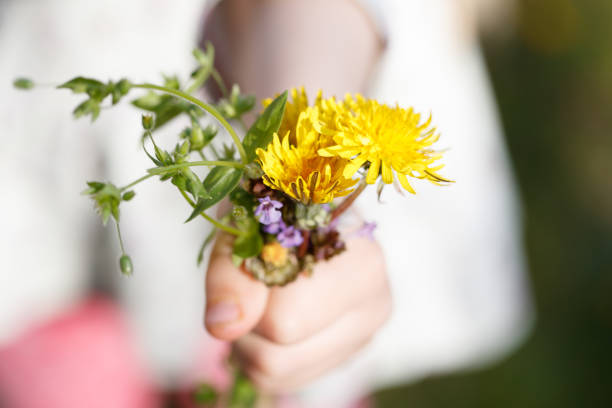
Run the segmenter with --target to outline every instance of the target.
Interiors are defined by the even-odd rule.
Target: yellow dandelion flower
[[[303,203],[325,203],[330,201],[334,198],[344,196],[350,193],[357,181],[346,175],[345,168],[351,161],[338,157],[324,157],[318,154],[319,150],[327,147],[334,143],[332,135],[320,133],[322,128],[319,107],[308,107],[300,113],[295,128],[287,130],[282,140],[278,134],[274,134],[272,142],[264,149],[256,150],[264,175],[263,182],[270,187],[281,191],[293,198]],[[294,140],[290,140],[291,132],[295,135]]]
[[[442,155],[429,147],[439,139],[435,127],[431,127],[431,117],[421,125],[421,116],[412,109],[405,109],[398,107],[390,107],[373,100],[367,100],[358,95],[354,98],[347,94],[344,104],[345,110],[335,107],[340,117],[336,118],[337,131],[334,136],[335,145],[322,148],[317,152],[324,157],[339,157],[350,160],[350,164],[344,168],[344,177],[351,177],[365,164],[369,164],[366,179],[367,184],[374,184],[381,174],[384,184],[391,184],[396,177],[402,187],[411,193],[415,193],[406,176],[428,180],[436,184],[451,182],[436,173],[443,165],[432,166]]]

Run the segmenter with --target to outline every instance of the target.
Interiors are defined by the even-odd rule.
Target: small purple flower
[[[255,210],[254,214],[258,217],[260,223],[265,225],[269,225],[280,221],[282,217],[282,213],[278,210],[283,207],[282,203],[278,201],[270,199],[270,197],[258,198],[260,203]]]
[[[364,222],[363,226],[358,230],[355,233],[356,236],[369,238],[371,240],[375,240],[373,233],[375,229],[377,226],[376,222]]]
[[[263,231],[269,234],[277,234],[282,231],[286,228],[286,226],[282,219],[280,221],[264,226]]]
[[[288,248],[295,247],[301,245],[303,241],[303,238],[300,230],[296,229],[294,226],[290,226],[283,229],[277,236],[279,242],[283,247]]]

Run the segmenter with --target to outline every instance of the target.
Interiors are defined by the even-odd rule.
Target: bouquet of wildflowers
[[[86,97],[73,111],[75,117],[89,116],[93,122],[104,104],[115,105],[132,91],[145,90],[145,94],[130,102],[144,112],[142,119],[142,148],[153,164],[143,176],[122,187],[110,182],[90,181],[84,193],[93,199],[105,225],[112,217],[116,225],[122,252],[119,262],[121,271],[128,276],[133,272],[132,260],[125,251],[120,232],[120,205],[134,198],[136,185],[150,178],[169,181],[191,207],[187,222],[200,217],[214,225],[212,233],[206,237],[197,260],[201,262],[205,248],[218,230],[234,235],[233,262],[267,285],[285,285],[302,273],[310,273],[315,263],[331,259],[346,248],[337,227],[339,219],[368,185],[376,183],[379,196],[384,186],[393,184],[397,189],[415,193],[409,181],[413,177],[441,185],[450,182],[437,172],[444,166],[436,163],[442,155],[431,148],[439,136],[431,125],[431,118],[425,120],[411,109],[388,106],[359,95],[347,95],[341,100],[331,97],[325,98],[321,92],[310,102],[303,89],[293,89],[263,102],[264,109],[248,129],[243,118],[255,105],[255,97],[241,94],[236,84],[229,91],[214,66],[214,49],[209,45],[205,51],[194,50],[197,67],[185,84],[175,77],[165,77],[163,85],[133,82],[127,79],[105,82],[79,76],[59,86]],[[187,118],[189,126],[177,135],[178,140],[173,150],[165,150],[156,143],[154,134],[167,124],[181,117]],[[205,102],[195,96],[209,81],[220,90],[222,97],[213,103]],[[219,126],[202,124],[205,115],[213,118],[231,136],[232,144],[221,145],[215,140]],[[207,212],[222,200],[231,202],[231,210],[219,219]],[[22,78],[14,82],[16,87],[27,90],[35,85],[31,80]],[[365,223],[360,232],[370,233],[375,223]]]

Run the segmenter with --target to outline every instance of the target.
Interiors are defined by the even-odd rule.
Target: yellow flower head
[[[352,175],[346,176],[345,168],[350,162],[346,159],[339,157],[326,157],[319,155],[318,151],[334,144],[333,135],[329,130],[333,125],[327,125],[331,117],[336,117],[334,112],[322,112],[320,95],[317,99],[317,106],[311,107],[307,106],[307,99],[303,90],[298,94],[294,89],[292,92],[293,104],[288,104],[281,126],[285,133],[281,140],[278,134],[274,134],[272,143],[265,149],[257,149],[257,154],[264,174],[263,179],[264,183],[270,187],[281,191],[293,198],[303,203],[325,203],[330,201],[334,198],[346,195],[350,193],[357,180],[352,180]]]
[[[275,266],[279,267],[284,265],[287,263],[289,250],[276,241],[274,241],[263,246],[261,254],[261,259]]]
[[[438,140],[439,136],[431,125],[431,116],[425,123],[420,124],[421,116],[410,109],[405,109],[398,107],[390,107],[373,100],[367,100],[358,95],[354,98],[347,94],[344,104],[345,109],[335,108],[341,116],[335,120],[339,131],[334,134],[335,144],[319,150],[319,154],[328,157],[339,157],[350,160],[350,164],[344,168],[344,177],[352,177],[364,164],[370,163],[366,178],[368,184],[375,183],[380,174],[384,183],[389,184],[394,182],[394,176],[407,191],[415,193],[406,176],[425,179],[437,184],[451,182],[436,173],[444,165],[431,166],[442,155],[429,147]]]

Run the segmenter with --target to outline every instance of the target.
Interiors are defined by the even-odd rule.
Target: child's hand
[[[283,392],[299,388],[347,359],[368,342],[390,314],[391,300],[382,252],[379,246],[369,239],[357,238],[347,240],[347,251],[331,260],[317,263],[312,276],[303,276],[284,287],[270,289],[231,263],[232,237],[221,233],[213,250],[206,279],[206,309],[205,324],[211,334],[220,339],[234,341],[235,350],[243,365],[243,369],[259,388],[271,392]]]

